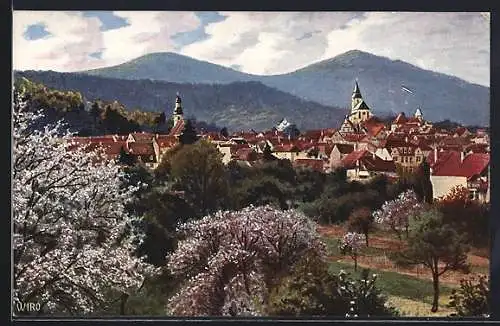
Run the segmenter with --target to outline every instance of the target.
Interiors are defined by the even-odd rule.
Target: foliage
[[[385,202],[380,210],[375,211],[373,214],[376,223],[388,226],[393,231],[397,234],[400,239],[404,229],[408,238],[409,233],[410,219],[421,211],[423,207],[413,190],[407,190],[399,195],[396,199]]]
[[[284,278],[272,293],[267,313],[273,316],[330,316],[347,317],[392,316],[397,315],[397,311],[386,304],[386,299],[376,286],[376,275],[369,276],[369,270],[364,270],[360,279],[354,279],[342,270],[339,274],[332,274],[328,272],[328,266],[325,260],[321,257],[309,254],[304,256],[294,268],[290,276]]]
[[[369,207],[375,207],[379,206],[380,196],[377,191],[369,189],[355,189],[356,185],[352,183],[345,186],[339,185],[338,190],[333,191],[330,186],[316,202],[318,206],[319,218],[322,223],[330,224],[337,222],[345,222],[355,208],[364,206]]]
[[[275,177],[260,174],[252,178],[245,179],[240,182],[234,187],[232,188],[231,195],[231,207],[235,209],[240,209],[252,205],[258,206],[269,205],[283,209],[288,209],[287,197],[288,189],[280,180]]]
[[[222,155],[214,145],[205,140],[201,140],[192,145],[184,145],[173,155],[171,163],[171,176],[174,183],[173,190],[183,191],[185,199],[196,212],[199,217],[213,212],[222,208],[226,201],[228,192],[228,179],[226,170],[222,160]]]
[[[180,150],[181,150],[182,146],[181,144],[177,144],[177,145],[173,147],[168,149],[163,155],[160,160],[159,164],[155,170],[154,171],[155,178],[165,181],[171,175],[172,165],[174,158]]]
[[[277,157],[272,154],[272,151],[270,146],[267,142],[263,150],[263,160],[268,162],[270,161],[274,161],[278,159]]]
[[[460,282],[460,287],[458,290],[454,289],[450,297],[449,307],[454,308],[458,316],[488,316],[490,313],[490,298],[489,281],[486,276],[481,275],[477,278],[463,279]]]
[[[185,123],[184,127],[179,137],[179,142],[184,145],[190,145],[195,143],[199,138],[197,134],[197,132],[193,123],[191,120],[186,120]]]
[[[369,208],[365,207],[361,207],[354,210],[351,214],[347,222],[347,226],[348,230],[361,233],[365,236],[366,246],[369,247],[369,242],[368,238],[369,234],[374,228],[374,219],[371,212]]]
[[[489,242],[488,230],[489,226],[489,207],[476,201],[469,199],[469,191],[464,186],[456,186],[446,195],[438,199],[436,203],[437,206],[443,215],[444,221],[452,225],[458,230],[467,235],[469,242],[477,246],[486,247]]]
[[[438,308],[439,290],[439,277],[445,273],[452,270],[459,270],[467,273],[469,270],[469,266],[467,262],[467,254],[469,247],[465,244],[464,237],[448,224],[444,223],[442,215],[437,209],[430,209],[419,214],[415,228],[408,239],[408,245],[405,250],[396,254],[392,257],[399,265],[416,265],[420,264],[430,269],[433,278],[434,294],[432,307],[432,311],[436,312]]]
[[[136,161],[136,157],[127,152],[124,148],[125,147],[121,147],[120,150],[118,158],[118,163],[128,166],[131,166],[135,164],[137,160]]]
[[[170,314],[188,316],[215,315],[258,315],[263,313],[263,308],[267,303],[270,289],[295,265],[304,254],[311,251],[320,254],[325,249],[316,232],[316,226],[307,217],[293,210],[283,211],[274,209],[268,206],[261,207],[249,207],[239,211],[220,211],[212,216],[206,216],[201,220],[187,223],[178,229],[185,237],[179,244],[177,250],[169,256],[168,267],[174,276],[184,276],[183,286],[169,302]]]
[[[108,302],[104,294],[110,290],[128,293],[141,286],[146,275],[154,272],[150,265],[133,255],[134,248],[133,241],[141,239],[133,227],[136,218],[127,213],[125,205],[137,189],[137,185],[124,187],[121,180],[125,177],[114,162],[101,162],[100,152],[78,149],[67,151],[70,134],[58,137],[62,125],[48,126],[42,131],[31,130],[30,126],[40,115],[27,108],[26,103],[18,100],[13,110],[13,170],[12,178],[13,202],[14,300],[24,302],[39,302],[44,313],[52,312],[76,314],[91,313]]]
[[[138,254],[146,256],[148,262],[157,266],[163,266],[166,262],[166,255],[174,250],[176,246],[178,238],[176,231],[177,226],[185,222],[196,215],[196,211],[180,196],[172,192],[168,189],[164,189],[157,187],[148,193],[142,201],[141,205],[144,205],[144,220],[143,224],[145,236],[144,240],[138,248]]]
[[[349,254],[354,261],[354,266],[356,272],[357,269],[357,258],[359,254],[360,249],[365,245],[366,240],[364,235],[354,232],[349,232],[345,234],[340,242],[340,246],[339,247],[342,254]]]
[[[23,77],[43,83],[49,87],[65,90],[79,90],[85,98],[92,100],[97,99],[110,100],[119,99],[126,107],[133,108],[139,107],[146,111],[165,111],[166,107],[171,107],[178,91],[183,95],[183,105],[185,113],[195,113],[198,119],[226,126],[232,130],[263,130],[270,127],[269,121],[275,121],[285,116],[289,116],[291,120],[301,122],[298,128],[325,128],[333,121],[340,121],[345,113],[344,109],[319,104],[313,101],[306,101],[296,96],[280,91],[257,82],[238,82],[229,84],[189,83],[172,83],[150,80],[131,80],[102,78],[83,74],[48,72],[23,71],[14,73],[16,78]],[[322,116],[324,119],[308,119],[312,116]],[[177,78],[185,74],[184,70]],[[305,104],[308,109],[303,110]]]
[[[326,179],[325,174],[315,170],[309,169],[302,169],[300,168],[296,170],[296,185],[294,193],[295,200],[302,202],[311,202],[319,198],[323,191]]]

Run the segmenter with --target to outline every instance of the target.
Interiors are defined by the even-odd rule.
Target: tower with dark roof
[[[179,93],[177,93],[174,110],[173,113],[173,125],[176,126],[178,121],[183,120],[183,116],[182,101],[180,96]]]
[[[351,111],[349,116],[349,120],[352,124],[357,125],[371,118],[372,114],[370,109],[364,100],[361,94],[359,86],[356,79],[354,89],[352,94],[351,103]]]
[[[351,109],[352,110],[363,100],[359,87],[357,80],[355,82],[355,86],[352,94]]]

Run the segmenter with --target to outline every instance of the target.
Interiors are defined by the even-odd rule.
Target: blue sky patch
[[[96,59],[102,59],[102,56],[103,52],[101,51],[97,51],[99,52],[96,52],[89,54],[89,57]]]
[[[178,33],[172,36],[171,38],[176,44],[178,48],[200,41],[207,39],[209,35],[205,33],[205,28],[208,24],[222,21],[226,19],[226,17],[216,12],[195,12],[202,24],[195,30],[191,31]]]
[[[119,28],[124,27],[129,25],[128,21],[121,17],[116,16],[110,11],[87,11],[83,12],[83,17],[95,17],[99,18],[102,23],[100,30],[105,31]]]
[[[28,40],[35,40],[43,38],[52,34],[46,30],[46,26],[42,23],[37,24],[29,25],[24,34],[24,38]]]

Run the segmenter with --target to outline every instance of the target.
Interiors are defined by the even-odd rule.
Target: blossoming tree
[[[408,237],[410,218],[417,215],[423,207],[423,205],[418,199],[414,191],[410,189],[402,193],[395,199],[384,203],[380,210],[375,211],[373,214],[376,223],[387,225],[390,229],[396,233],[401,240],[403,231],[404,231]]]
[[[102,161],[98,150],[86,150],[77,147],[69,151],[70,134],[62,132],[61,123],[36,130],[33,126],[42,115],[31,110],[26,102],[16,95],[13,111],[13,154],[12,177],[13,243],[14,264],[13,269],[13,297],[15,302],[23,304],[37,301],[43,313],[84,314],[99,310],[106,306],[106,293],[113,291],[126,293],[142,285],[145,275],[155,271],[132,253],[137,234],[131,231],[134,219],[126,213],[124,206],[137,187],[124,187],[119,167],[112,161]]]
[[[324,253],[325,248],[316,232],[315,224],[302,214],[294,210],[280,211],[269,206],[255,207],[250,206],[239,211],[221,211],[197,221],[185,224],[178,229],[186,236],[179,244],[177,250],[169,256],[168,267],[173,274],[184,280],[184,286],[170,300],[168,309],[172,315],[194,316],[207,315],[260,315],[269,298],[269,291],[306,252]]]
[[[359,254],[359,250],[365,245],[366,240],[364,234],[353,232],[348,232],[342,237],[340,244],[340,249],[343,254],[349,254],[354,261],[354,270],[357,271],[357,259]]]

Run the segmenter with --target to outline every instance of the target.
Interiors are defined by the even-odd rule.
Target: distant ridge
[[[339,126],[347,111],[336,107],[322,105],[314,102],[305,100],[265,85],[256,81],[238,82],[212,85],[206,84],[185,84],[146,80],[129,80],[100,77],[74,73],[24,71],[26,72],[16,72],[15,77],[20,78],[24,77],[35,82],[42,83],[48,87],[63,90],[72,90],[81,92],[87,100],[99,99],[109,101],[117,100],[126,106],[128,110],[143,109],[148,111],[165,112],[168,116],[172,112],[177,91],[182,97],[184,110],[187,117],[191,117],[234,130],[263,130],[270,129],[285,117],[297,125],[299,129],[309,129],[333,127]]]
[[[488,125],[490,112],[489,107],[489,88],[467,82],[456,77],[422,69],[400,60],[394,60],[357,50],[351,50],[337,56],[310,65],[287,74],[262,76],[248,74],[215,64],[172,53],[156,53],[146,55],[117,66],[93,70],[80,73],[119,79],[147,79],[181,83],[224,84],[240,81],[259,81],[266,85],[308,100],[320,103],[327,106],[348,107],[354,80],[358,79],[364,97],[375,113],[384,115],[402,112],[412,115],[417,106],[421,106],[425,117],[431,120],[444,120],[452,116],[456,121],[466,124]],[[402,84],[414,90],[413,96],[400,90]]]

